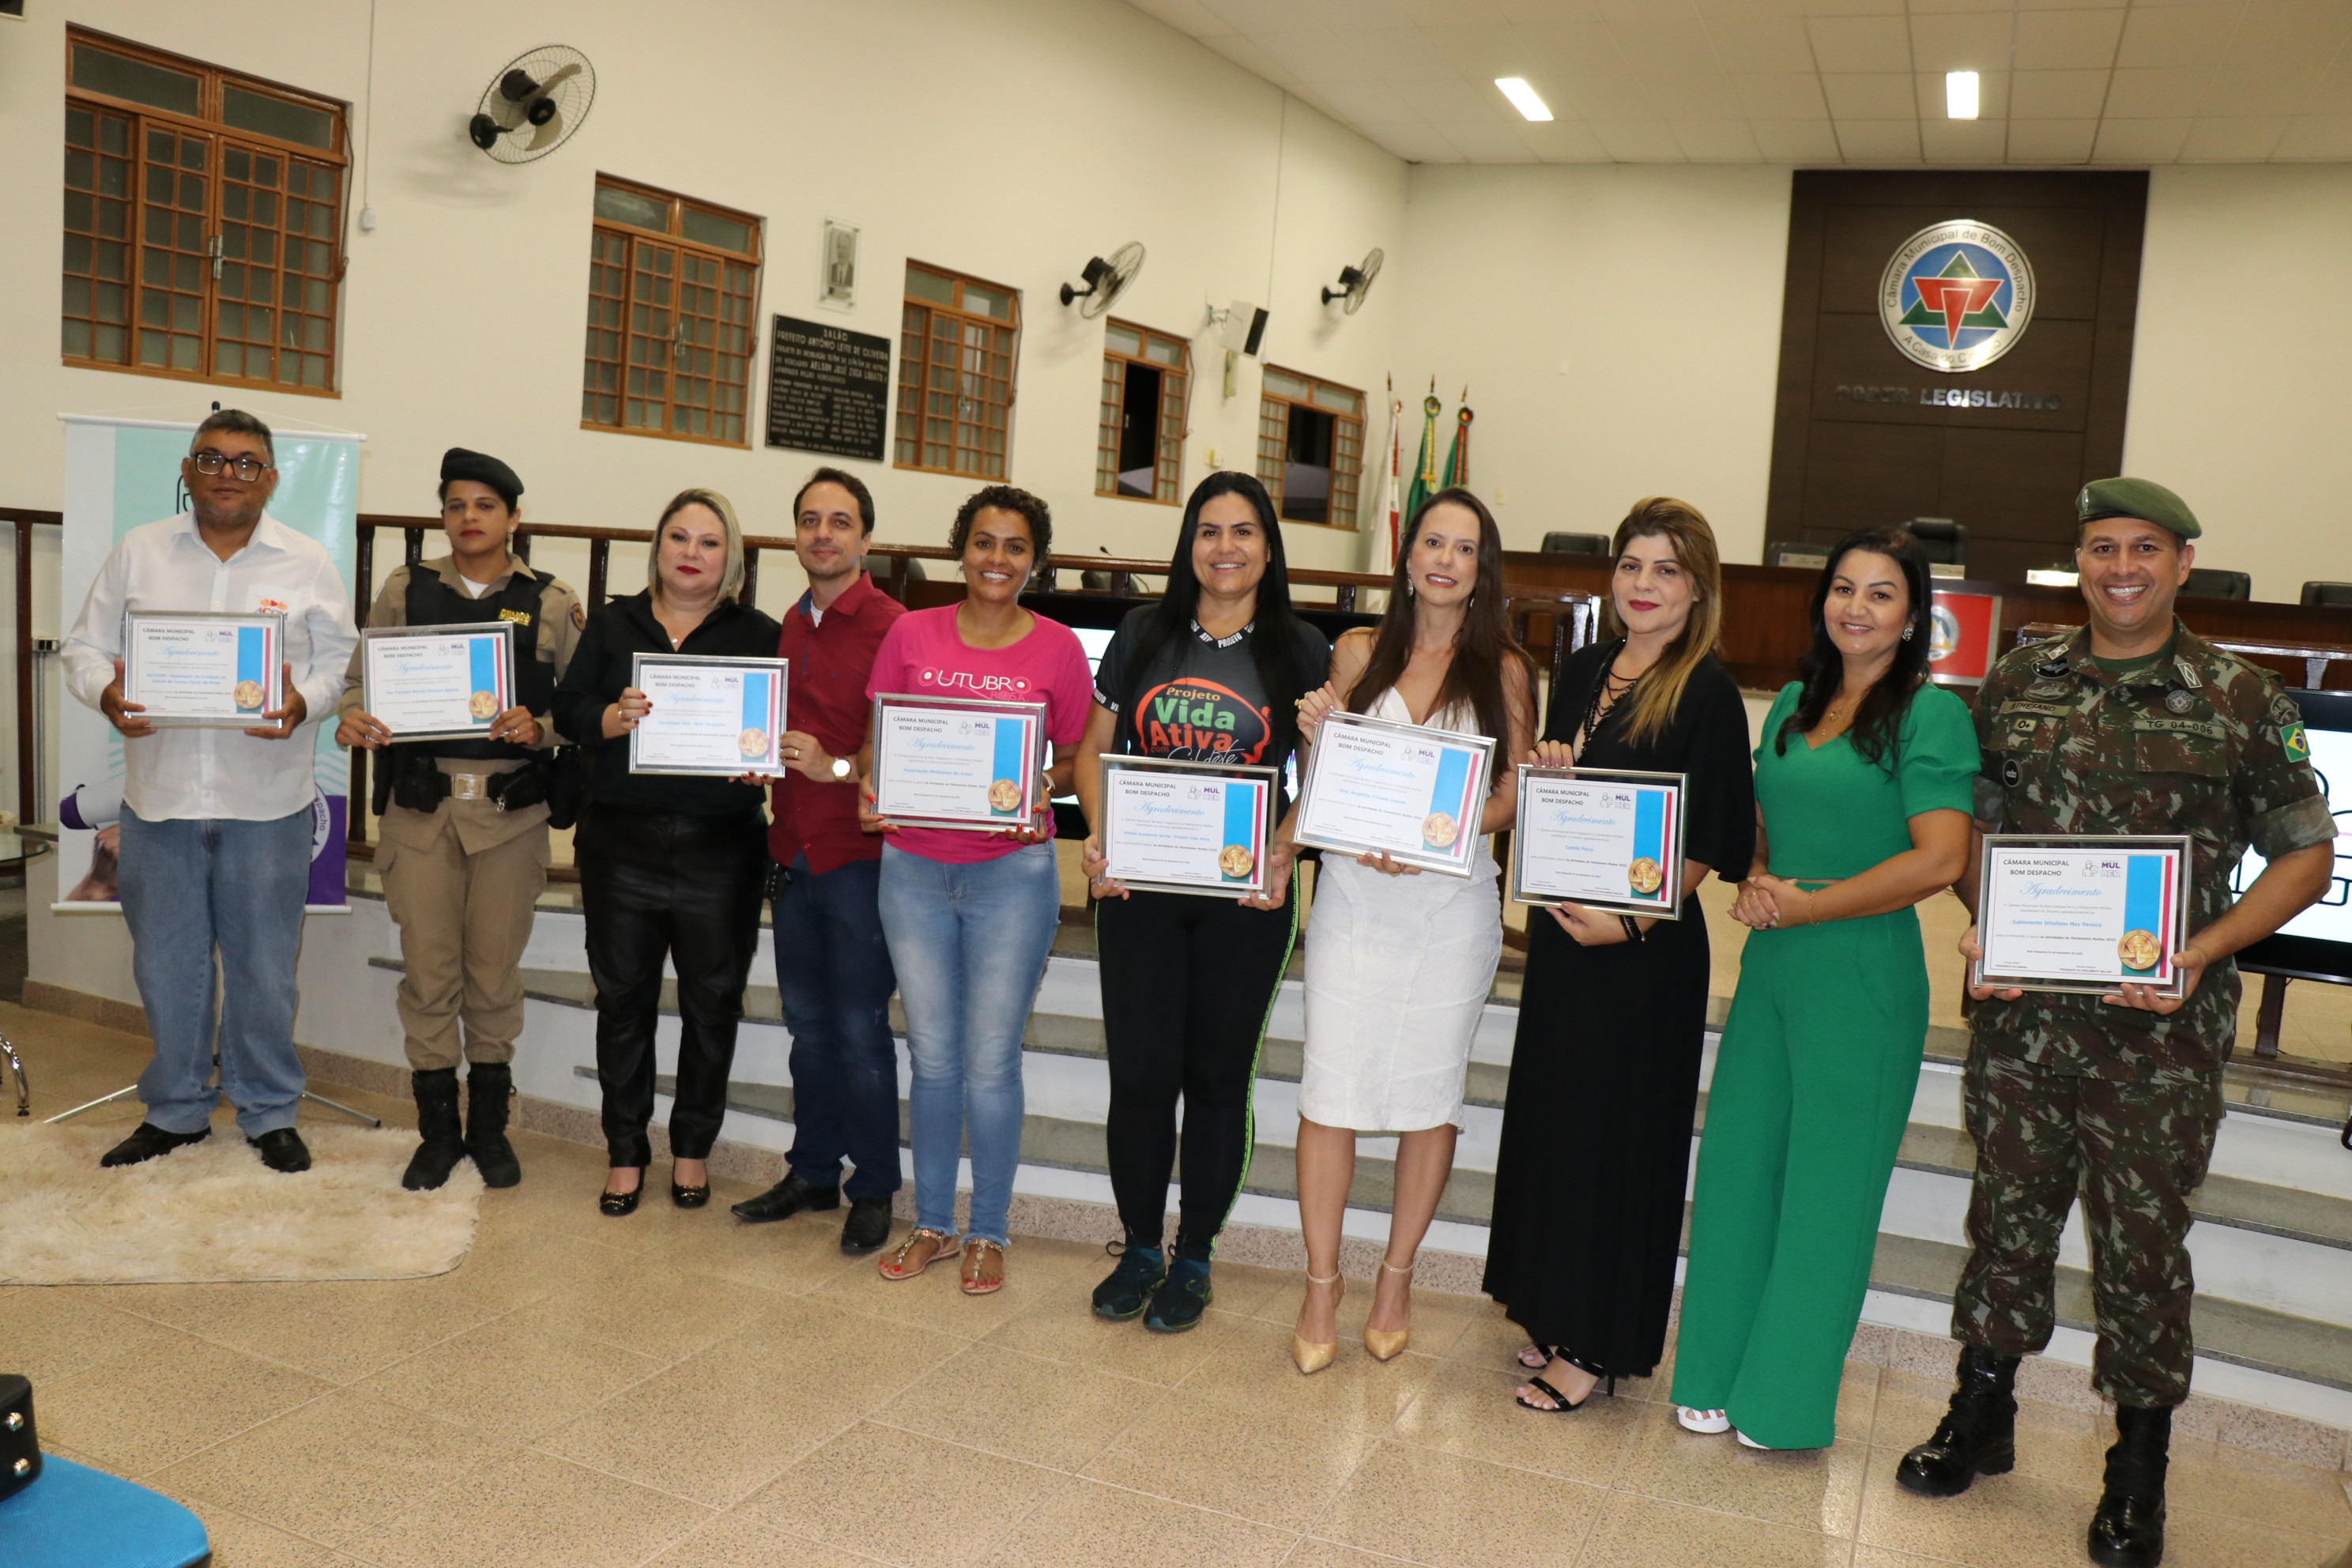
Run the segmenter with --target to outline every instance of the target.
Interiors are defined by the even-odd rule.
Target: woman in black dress
[[[1747,718],[1738,685],[1715,656],[1722,602],[1717,551],[1707,521],[1685,502],[1656,497],[1638,502],[1615,532],[1609,628],[1616,637],[1572,655],[1554,683],[1538,762],[1687,774],[1681,919],[1644,920],[1566,904],[1530,920],[1526,979],[1501,1133],[1485,1288],[1532,1337],[1519,1360],[1538,1373],[1517,1391],[1521,1405],[1546,1413],[1577,1410],[1602,1378],[1651,1375],[1662,1355],[1674,1289],[1710,978],[1708,935],[1695,890],[1714,871],[1737,880],[1752,859],[1755,817]]]

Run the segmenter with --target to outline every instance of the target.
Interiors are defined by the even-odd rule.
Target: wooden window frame
[[[892,421],[893,467],[999,483],[1009,482],[1022,330],[1022,295],[1019,289],[948,268],[909,258],[906,269],[945,279],[951,287],[951,302],[945,304],[902,292],[898,381]],[[1003,375],[982,374],[982,383],[1002,382],[1002,402],[984,395],[975,401],[961,391],[935,385],[937,327],[943,321],[959,328],[959,356],[976,351],[972,331],[1003,332]],[[927,426],[939,410],[929,405],[934,392],[959,405],[947,419],[950,462],[944,466],[920,460],[932,442]],[[1004,296],[1009,304],[1009,320],[963,309],[963,291],[967,284]],[[988,470],[986,447],[966,447],[961,433],[968,426],[979,428],[984,440],[992,431],[1000,437],[996,471]],[[978,401],[982,418],[966,421],[961,405]],[[970,373],[960,365],[946,372],[952,380],[961,381]],[[967,467],[961,458],[967,450],[980,454],[978,462]],[[915,311],[924,312],[924,331],[913,331]],[[911,440],[915,460],[905,455]]]
[[[1309,384],[1308,395],[1303,399],[1269,389],[1262,378],[1256,469],[1275,505],[1276,516],[1285,523],[1359,531],[1367,397],[1365,392],[1325,377],[1285,367],[1267,365],[1263,375],[1283,375]],[[1335,420],[1331,490],[1324,522],[1283,516],[1283,467],[1286,458],[1289,408],[1302,406]],[[1312,401],[1313,391],[1320,386],[1355,398],[1359,411],[1354,416]],[[1342,433],[1352,432],[1352,465],[1342,469]],[[1280,430],[1278,436],[1272,424],[1276,410],[1280,410]]]
[[[95,258],[87,271],[63,269],[60,324],[81,321],[90,329],[89,353],[60,348],[60,363],[72,367],[339,399],[350,163],[349,104],[336,99],[69,24],[65,70],[68,133],[63,196],[69,214],[76,194],[87,194],[95,213],[106,196],[96,181],[87,191],[69,184],[76,153],[89,153],[93,170],[102,156],[103,131],[89,150],[71,142],[71,114],[78,110],[92,115],[94,129],[109,118],[128,121],[125,227],[118,241],[106,235],[100,216],[85,231],[67,222],[64,243],[69,258],[79,238],[95,254],[119,242],[126,259],[119,277],[110,278]],[[151,131],[203,142],[208,149],[201,171],[201,207],[173,202],[171,215],[195,218],[200,252],[150,240]],[[197,78],[197,104],[192,115],[73,85],[75,50],[83,47]],[[332,145],[325,149],[229,124],[223,116],[223,98],[230,86],[328,115]],[[241,363],[257,349],[268,353],[273,369],[288,353],[324,360],[320,383],[246,374]],[[194,338],[194,365],[141,363],[142,333],[160,330],[165,338]],[[193,327],[146,321],[149,294],[196,301]],[[72,308],[78,281],[92,300],[110,286],[121,290],[124,307],[118,320]],[[241,283],[267,274],[268,298],[226,300],[222,286],[233,266]],[[257,231],[271,236],[269,262],[224,254],[232,227],[240,245],[251,246]],[[296,203],[331,208],[325,222],[287,230]],[[103,327],[121,326],[125,356],[103,359],[96,351]],[[197,260],[194,278],[166,261],[163,281],[152,279],[150,263],[155,254]],[[273,188],[257,184],[256,162],[269,160],[284,167],[284,182]],[[325,170],[331,195],[292,189],[298,160],[309,183]],[[289,344],[278,334],[289,316],[324,326]],[[299,244],[324,269],[286,268],[278,261]],[[285,293],[289,276],[300,281],[302,297],[289,312]],[[234,339],[225,339],[226,306],[236,312],[241,323]],[[225,212],[232,184],[247,205],[236,216]],[[245,177],[224,173],[231,153],[247,159]],[[257,188],[267,192],[271,217],[255,217]],[[256,311],[266,321],[258,343],[245,335]],[[236,372],[220,369],[231,347],[241,364]]]
[[[592,267],[580,424],[583,429],[748,449],[752,444],[752,399],[764,256],[764,219],[748,212],[599,171],[594,188],[608,188],[667,205],[665,228],[657,230],[605,216],[592,209]],[[661,427],[629,422],[631,403],[653,404],[657,398],[631,389],[633,340],[659,335],[637,331],[639,279],[638,255],[650,245],[651,251],[673,251],[677,264],[667,278],[667,297],[643,304],[667,320],[671,354],[658,372],[662,413]],[[681,343],[679,293],[688,284],[687,266],[697,263],[712,268],[719,300],[717,312],[694,316],[712,329],[708,345]],[[689,210],[748,226],[750,251],[731,251],[686,237],[683,226]],[[732,435],[674,428],[681,408],[700,411],[718,425],[732,418],[740,428]],[[613,366],[614,418],[590,417],[593,401],[609,395],[598,380],[599,366]],[[712,365],[698,374],[691,362],[681,375],[679,352],[706,346]],[[728,356],[741,360],[741,381],[731,387],[734,407],[726,407],[730,388],[720,368]],[[681,381],[709,383],[708,401],[680,400]],[[619,292],[600,287],[614,263],[606,247],[618,243]],[[747,287],[740,291],[729,287],[730,267],[748,271]],[[728,355],[730,326],[740,331],[740,354]],[[726,314],[730,299],[741,300],[742,319],[730,324]],[[599,353],[606,339],[617,339],[615,358]],[[605,301],[617,302],[617,310],[604,311]]]
[[[1108,329],[1105,337],[1103,392],[1098,427],[1097,496],[1164,505],[1181,505],[1182,453],[1189,437],[1189,398],[1192,384],[1189,341],[1181,337],[1115,318],[1107,318],[1107,328],[1136,333],[1146,346],[1146,353],[1132,355],[1111,344]],[[1161,375],[1160,394],[1154,435],[1154,493],[1149,497],[1128,494],[1118,489],[1117,459],[1124,412],[1126,367],[1129,364],[1140,364]],[[1178,358],[1173,364],[1149,357],[1148,347],[1154,341],[1174,347]]]

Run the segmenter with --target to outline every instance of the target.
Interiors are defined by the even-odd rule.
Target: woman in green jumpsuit
[[[1965,868],[1978,750],[1966,703],[1926,680],[1932,631],[1928,573],[1914,542],[1899,529],[1854,533],[1836,546],[1812,597],[1812,646],[1769,712],[1756,755],[1759,824],[1754,865],[1732,912],[1751,929],[1709,1091],[1672,1392],[1685,1427],[1717,1433],[1733,1426],[1749,1447],[1805,1449],[1832,1444],[1842,1368],[1866,1289],[1885,1193],[1914,1097],[1927,1019],[1928,986],[1915,904],[1948,886]]]

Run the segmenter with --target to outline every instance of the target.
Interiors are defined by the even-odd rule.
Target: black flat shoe
[[[636,1209],[645,1189],[641,1185],[625,1193],[606,1192],[600,1194],[598,1205],[601,1213],[609,1216],[621,1217],[632,1215]]]
[[[129,1136],[101,1157],[100,1167],[114,1168],[142,1163],[203,1141],[209,1136],[209,1128],[192,1133],[174,1133],[142,1121]]]
[[[670,1186],[670,1194],[674,1205],[681,1209],[698,1209],[706,1206],[709,1201],[710,1190],[708,1184],[690,1186],[681,1185],[673,1181]]]
[[[271,1131],[248,1141],[267,1167],[280,1173],[297,1173],[308,1171],[311,1166],[311,1154],[298,1132],[292,1126]]]

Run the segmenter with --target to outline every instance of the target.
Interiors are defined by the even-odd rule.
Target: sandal
[[[1557,1356],[1557,1347],[1545,1347],[1531,1342],[1518,1349],[1515,1358],[1519,1365],[1532,1371],[1541,1372]]]
[[[1595,1394],[1604,1393],[1613,1398],[1615,1394],[1615,1375],[1596,1365],[1574,1356],[1561,1356],[1570,1365],[1596,1378],[1595,1384],[1581,1400],[1571,1403],[1556,1388],[1540,1376],[1529,1377],[1527,1384],[1552,1401],[1550,1405],[1534,1404],[1523,1396],[1515,1395],[1515,1402],[1524,1408],[1544,1414],[1563,1414],[1580,1411],[1591,1402]]]
[[[952,1255],[956,1244],[951,1234],[919,1226],[898,1246],[877,1261],[877,1270],[885,1279],[898,1281],[911,1279],[923,1273],[933,1264]],[[929,1249],[918,1255],[918,1249],[926,1247]]]
[[[1677,1405],[1676,1421],[1685,1430],[1704,1435],[1717,1435],[1731,1429],[1727,1410],[1718,1408],[1704,1409]]]
[[[1002,1289],[1004,1283],[1004,1249],[1002,1244],[982,1238],[967,1237],[962,1245],[961,1266],[961,1289],[969,1297],[991,1294]]]

